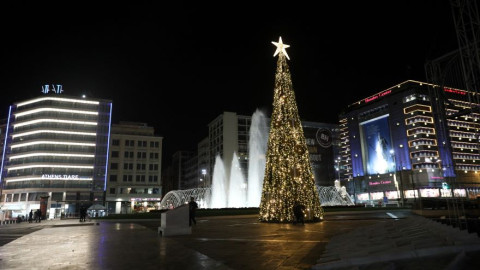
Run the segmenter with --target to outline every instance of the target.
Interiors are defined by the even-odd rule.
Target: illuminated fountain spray
[[[227,200],[228,207],[237,208],[242,207],[246,207],[246,191],[247,185],[241,169],[236,152],[233,156],[230,176],[228,197]]]
[[[252,116],[250,131],[249,148],[248,180],[246,180],[239,163],[238,158],[236,153],[233,154],[230,176],[226,178],[224,164],[221,158],[217,155],[214,167],[212,183],[212,191],[210,208],[235,207],[258,207],[260,203],[265,165],[265,154],[267,146],[268,134],[268,129],[265,114],[257,109]]]
[[[250,132],[249,149],[248,179],[247,207],[259,207],[261,199],[261,195],[263,186],[263,181],[266,161],[265,156],[267,146],[269,130],[265,114],[257,109],[252,116]]]
[[[223,161],[219,155],[216,156],[215,163],[213,173],[210,208],[223,208],[227,206],[226,180],[227,180]]]

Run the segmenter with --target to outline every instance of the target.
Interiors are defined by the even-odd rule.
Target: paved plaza
[[[30,223],[12,224],[0,227],[4,235],[21,229],[26,233],[0,247],[0,269],[423,269],[478,269],[478,262],[472,264],[471,257],[480,255],[480,238],[472,234],[416,216],[395,219],[387,215],[381,218],[353,218],[330,214],[321,222],[302,225],[267,223],[259,223],[256,215],[209,217],[198,218],[192,234],[167,237],[159,236],[156,229],[159,225],[159,220],[90,221],[82,224],[75,220],[47,220],[40,224]]]

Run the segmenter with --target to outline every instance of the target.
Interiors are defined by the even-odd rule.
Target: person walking
[[[293,209],[294,214],[295,218],[294,223],[295,225],[297,222],[301,222],[303,226],[304,224],[304,216],[305,206],[301,204],[298,202],[296,202]]]
[[[83,206],[81,206],[80,211],[80,222],[85,222],[86,220],[86,208]]]
[[[28,222],[31,223],[33,222],[33,209],[31,209],[31,212],[30,210],[29,215]]]
[[[192,226],[192,221],[194,225],[195,223],[196,225],[195,213],[196,215],[196,209],[198,208],[198,204],[194,201],[194,197],[190,197],[189,208],[189,226]]]
[[[37,209],[36,212],[36,223],[38,219],[38,223],[40,223],[42,218],[42,213],[40,209]]]

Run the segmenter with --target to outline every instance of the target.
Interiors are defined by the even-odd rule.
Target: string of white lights
[[[14,129],[15,128],[23,126],[35,124],[45,122],[64,123],[69,124],[88,125],[97,125],[97,122],[85,121],[78,121],[68,120],[50,119],[34,119],[36,120],[27,121],[18,123],[13,125]]]
[[[95,156],[92,154],[75,154],[57,153],[40,152],[36,153],[32,153],[16,155],[10,156],[10,160],[18,159],[22,158],[35,157],[43,156],[56,157],[79,157],[92,158]]]
[[[61,178],[37,177],[28,177],[26,178],[22,178],[10,179],[6,178],[5,181],[8,182],[20,182],[24,181],[41,180],[59,180],[68,181],[72,180],[79,181],[90,181],[94,179],[90,178],[77,178],[73,179],[65,178]]]
[[[63,141],[65,142],[59,141],[34,141],[32,142],[20,143],[12,144],[11,147],[12,149],[22,147],[34,145],[43,144],[53,144],[66,145],[85,146],[94,146],[97,144],[93,143],[89,143],[75,142]]]
[[[17,104],[17,108],[23,106],[30,104],[47,100],[52,100],[66,102],[79,103],[88,104],[92,104],[97,105],[100,103],[97,101],[93,101],[78,99],[67,98],[51,97],[43,97],[39,98],[23,102]]]
[[[12,138],[21,137],[38,134],[45,133],[63,134],[70,135],[77,135],[90,136],[94,136],[98,135],[94,132],[79,132],[63,130],[50,130],[42,129],[40,130],[30,131],[16,134],[12,135]]]
[[[69,165],[51,164],[38,164],[34,165],[16,166],[9,167],[8,170],[9,171],[25,169],[36,168],[47,168],[45,167],[52,168],[63,168],[88,169],[92,169],[95,167],[94,166],[74,165]]]
[[[79,114],[94,115],[98,115],[98,112],[94,111],[78,110],[67,109],[51,108],[48,107],[44,108],[38,108],[22,112],[15,113],[14,115],[17,117],[33,114],[41,112],[59,112],[70,113]]]

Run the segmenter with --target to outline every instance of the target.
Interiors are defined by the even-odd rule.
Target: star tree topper
[[[272,45],[273,44],[277,47],[275,53],[274,52],[274,57],[279,53],[283,53],[286,57],[289,61],[290,60],[288,55],[285,49],[291,47],[289,46],[291,45],[283,44],[282,39],[283,38],[279,37],[279,42],[276,42],[272,41]]]

